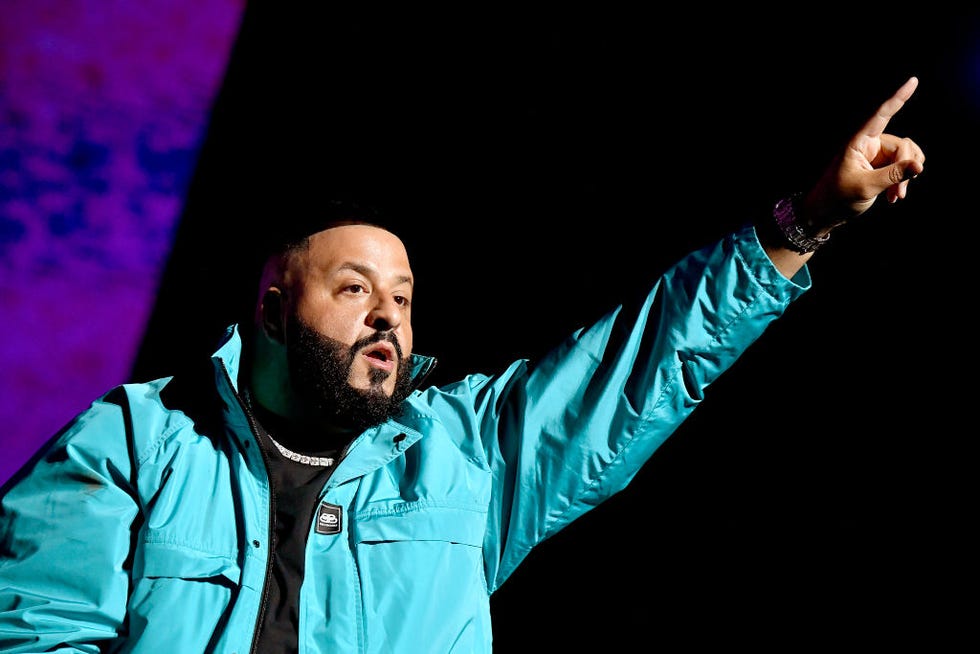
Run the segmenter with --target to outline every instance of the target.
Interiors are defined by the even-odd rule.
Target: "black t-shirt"
[[[273,526],[272,559],[267,579],[256,652],[274,654],[294,654],[298,652],[298,618],[299,595],[304,575],[307,538],[317,509],[319,494],[335,466],[316,466],[291,460],[284,456],[273,443],[268,432],[260,427],[260,442],[264,452],[270,477],[274,519]],[[256,413],[264,424],[270,424],[271,418],[258,409]],[[333,451],[310,453],[322,456],[335,456]]]

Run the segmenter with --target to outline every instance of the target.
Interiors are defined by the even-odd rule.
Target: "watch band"
[[[796,220],[795,203],[801,196],[800,192],[777,200],[773,210],[773,216],[778,231],[787,247],[797,253],[804,254],[817,250],[829,240],[829,234],[819,237],[808,236]]]

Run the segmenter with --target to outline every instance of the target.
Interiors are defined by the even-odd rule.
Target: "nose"
[[[369,313],[367,319],[367,324],[377,331],[387,331],[396,329],[400,324],[401,321],[399,307],[391,297],[387,297],[379,299]]]

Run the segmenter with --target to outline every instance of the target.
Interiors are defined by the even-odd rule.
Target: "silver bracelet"
[[[773,212],[773,216],[780,235],[788,248],[800,254],[810,253],[818,249],[829,240],[829,233],[819,237],[812,237],[806,234],[797,221],[794,206],[795,202],[801,197],[801,193],[795,193],[776,202]]]

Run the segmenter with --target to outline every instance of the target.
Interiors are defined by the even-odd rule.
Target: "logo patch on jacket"
[[[342,507],[325,502],[322,502],[319,507],[317,513],[315,530],[317,534],[332,535],[340,533],[342,529]]]

